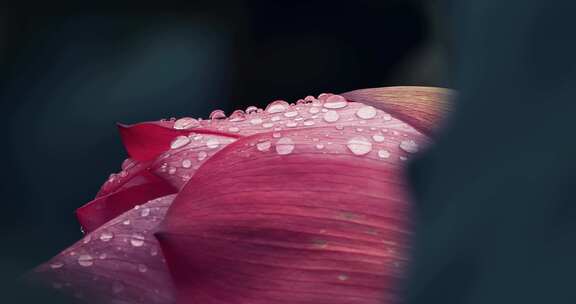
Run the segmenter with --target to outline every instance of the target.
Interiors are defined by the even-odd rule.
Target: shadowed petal
[[[400,171],[401,163],[422,144],[423,136],[409,128],[390,129],[386,135],[379,129],[349,127],[328,127],[281,131],[278,138],[271,133],[260,134],[237,140],[216,154],[199,169],[175,200],[157,234],[164,251],[178,291],[177,303],[250,303],[254,304],[275,303],[331,303],[393,303],[397,298],[397,282],[403,275],[409,223],[409,205],[406,200],[404,180]],[[374,135],[383,136],[382,140],[373,140]]]
[[[157,225],[163,217],[168,207],[172,202],[174,195],[170,195],[150,201],[121,215],[92,232],[88,234],[81,240],[46,263],[35,269],[34,277],[45,282],[51,282],[52,287],[56,288],[92,303],[147,303],[168,304],[174,302],[174,292],[171,280],[164,261],[163,255],[153,234]]]

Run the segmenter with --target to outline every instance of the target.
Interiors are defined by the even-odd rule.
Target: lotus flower
[[[442,89],[418,87],[393,87],[353,91],[342,95],[322,94],[316,98],[309,96],[293,104],[278,100],[269,104],[265,110],[254,107],[234,112],[227,118],[221,110],[214,111],[208,120],[184,118],[118,126],[129,157],[119,173],[111,175],[93,200],[77,210],[77,216],[85,234],[84,238],[36,269],[32,275],[56,288],[89,302],[104,303],[214,304],[218,303],[285,304],[396,303],[399,299],[398,286],[405,273],[410,231],[410,206],[402,168],[411,155],[427,146],[445,107],[444,101],[449,93]]]

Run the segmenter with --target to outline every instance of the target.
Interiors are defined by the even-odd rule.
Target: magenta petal
[[[423,136],[409,128],[391,129],[385,137],[380,129],[348,127],[341,128],[330,127],[283,131],[278,138],[271,133],[256,135],[240,139],[217,153],[199,169],[175,200],[157,234],[164,252],[177,289],[177,303],[202,303],[301,304],[305,303],[334,304],[355,303],[364,304],[395,303],[398,298],[397,284],[404,274],[409,231],[409,206],[400,169],[404,159],[414,151]],[[383,140],[372,140],[374,135],[383,136]]]
[[[180,135],[187,135],[193,132],[192,130],[175,129],[172,122],[147,122],[131,125],[118,125],[121,137],[125,147],[128,153],[133,160],[144,161],[153,159],[164,151],[168,150],[173,139]],[[238,135],[223,134],[216,131],[200,129],[193,129],[194,132],[212,134],[220,134],[224,136],[228,136],[234,138]]]
[[[36,268],[33,274],[35,278],[45,282],[51,282],[53,287],[74,295],[92,303],[147,303],[168,304],[174,302],[174,289],[161,251],[153,234],[158,223],[162,220],[168,207],[172,202],[174,195],[170,195],[149,202],[127,212],[100,227],[90,234],[46,263]]]
[[[155,176],[148,172],[146,174],[142,174],[130,181],[134,185],[123,185],[127,188],[102,196],[100,196],[76,210],[76,215],[84,231],[87,233],[92,231],[121,214],[129,210],[135,206],[144,203],[153,199],[171,194],[176,193],[177,189],[161,178]]]

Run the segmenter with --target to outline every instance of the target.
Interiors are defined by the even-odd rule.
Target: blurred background
[[[445,67],[448,46],[442,27],[443,16],[436,1],[359,1],[349,2],[239,1],[196,1],[192,4],[169,9],[134,7],[107,9],[5,9],[0,12],[0,100],[4,125],[2,136],[2,205],[0,265],[5,303],[69,303],[52,291],[31,290],[15,281],[19,275],[56,254],[80,238],[81,232],[73,211],[90,200],[110,173],[116,172],[126,156],[116,131],[115,122],[129,123],[181,116],[206,117],[213,109],[222,109],[227,113],[253,105],[263,106],[277,98],[293,102],[299,98],[324,92],[342,92],[362,88],[398,85],[446,86]]]

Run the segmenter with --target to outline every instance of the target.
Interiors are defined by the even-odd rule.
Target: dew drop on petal
[[[286,127],[293,128],[291,127],[296,127],[297,125],[297,123],[292,121],[287,123],[286,122]]]
[[[278,121],[282,118],[281,117],[277,116],[272,116],[270,120],[274,122],[277,121]]]
[[[372,150],[372,145],[370,141],[364,137],[360,136],[348,140],[347,145],[348,149],[355,155],[364,155],[368,153]]]
[[[54,269],[58,269],[63,267],[64,265],[64,263],[60,262],[54,262],[50,264],[50,268]]]
[[[374,118],[377,114],[377,112],[375,108],[371,106],[364,106],[360,108],[359,108],[356,113],[357,116],[363,119],[370,119]]]
[[[292,139],[287,137],[283,137],[278,140],[275,147],[277,154],[282,155],[286,155],[291,153],[294,149],[294,143]]]
[[[171,149],[177,149],[182,147],[186,145],[190,142],[190,139],[186,136],[178,136],[171,144]]]
[[[176,129],[184,130],[185,129],[195,128],[199,126],[200,124],[198,120],[193,118],[188,117],[184,117],[175,121],[173,128]]]
[[[230,127],[228,130],[229,132],[236,133],[240,131],[241,130],[237,127]]]
[[[144,241],[145,237],[143,235],[137,234],[133,234],[130,240],[130,244],[135,247],[140,247],[144,245]]]
[[[217,148],[220,144],[220,142],[215,138],[211,138],[207,140],[206,145],[208,148],[212,149]]]
[[[315,145],[316,149],[321,150],[325,148],[326,147],[322,144],[317,144]]]
[[[281,137],[281,134],[277,132],[276,132],[271,135],[275,138],[277,138]]]
[[[113,239],[114,236],[112,232],[104,232],[100,235],[99,239],[104,242],[107,242]]]
[[[329,110],[331,111],[326,112],[323,116],[324,121],[329,122],[334,122],[338,121],[339,118],[339,114],[335,111],[333,110]]]
[[[249,106],[248,108],[247,106],[245,113],[247,114],[251,114],[259,112],[261,110],[258,107],[254,106]]]
[[[344,274],[340,274],[339,276],[338,274],[338,280],[343,281],[349,280],[347,279],[349,278],[348,275]]]
[[[130,225],[131,221],[128,219],[126,220],[125,220],[121,223],[124,225]]]
[[[81,254],[83,255],[79,255],[78,260],[77,259],[79,265],[84,267],[88,267],[93,265],[94,264],[94,260],[92,256],[88,254]]]
[[[253,125],[257,125],[262,123],[262,119],[260,118],[254,118],[250,120],[250,123]]]
[[[204,160],[207,156],[207,153],[204,151],[200,151],[198,154],[198,160],[200,161]]]
[[[379,134],[376,134],[372,136],[372,139],[376,142],[383,142],[385,140],[384,136],[383,136]]]
[[[390,157],[390,152],[384,149],[378,151],[378,157],[382,159],[386,159]]]
[[[402,140],[399,146],[401,149],[409,153],[416,153],[418,150],[418,145],[415,141],[411,140],[404,140],[403,142]]]
[[[345,98],[339,95],[331,95],[326,98],[326,99],[323,105],[325,108],[332,109],[338,109],[346,107],[348,103]]]
[[[285,112],[283,115],[286,117],[290,118],[293,117],[298,116],[299,112],[297,111],[288,111],[290,112]]]
[[[143,264],[139,264],[137,267],[139,272],[143,273],[147,272],[148,268],[147,266]]]
[[[320,112],[320,109],[317,107],[314,107],[310,108],[308,112],[311,114],[315,114]]]
[[[229,121],[233,122],[244,121],[246,118],[246,114],[244,111],[240,110],[236,110],[230,115],[229,120]]]
[[[270,128],[274,126],[274,123],[265,123],[261,125],[263,126],[261,127],[266,128]]]
[[[210,119],[213,120],[223,119],[226,118],[225,112],[222,110],[217,109],[217,110],[212,111],[209,116]]]
[[[183,168],[190,168],[192,165],[192,161],[188,159],[184,159],[181,164]]]
[[[168,172],[171,176],[172,175],[176,173],[177,169],[174,167],[169,167]]]
[[[158,248],[156,247],[152,247],[150,250],[150,255],[152,256],[156,256],[158,253]]]
[[[281,100],[278,100],[274,101],[267,106],[265,111],[269,113],[277,113],[284,112],[287,108],[288,110],[289,104],[285,101]]]
[[[103,254],[100,254],[98,258],[101,260],[103,260],[107,258],[107,254],[105,253],[101,253]]]
[[[143,217],[147,217],[150,213],[150,208],[149,208],[146,207],[142,209],[140,213],[141,216]]]
[[[269,150],[271,146],[271,142],[269,141],[265,141],[261,142],[256,145],[257,149],[258,150],[264,152]]]
[[[303,124],[303,125],[307,126],[311,126],[315,124],[314,120],[310,119],[308,119],[304,121]]]

